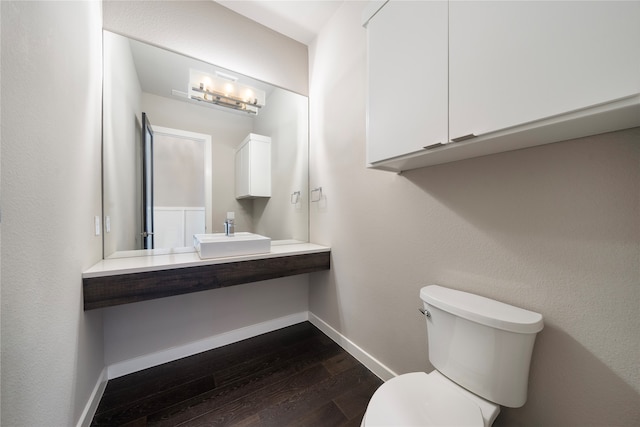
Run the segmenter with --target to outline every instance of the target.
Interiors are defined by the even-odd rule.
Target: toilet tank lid
[[[421,289],[420,294],[422,300],[428,304],[465,319],[494,328],[517,333],[536,333],[543,329],[543,318],[541,314],[507,304],[477,295],[436,285],[429,285]]]

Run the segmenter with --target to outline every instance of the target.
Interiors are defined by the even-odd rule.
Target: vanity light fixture
[[[192,69],[190,71],[189,94],[190,99],[213,105],[221,106],[248,113],[249,114],[257,115],[260,108],[265,105],[265,92],[263,91],[237,82],[238,78],[221,72],[216,72],[215,75]]]

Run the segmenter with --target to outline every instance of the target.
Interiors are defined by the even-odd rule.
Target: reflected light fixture
[[[190,69],[189,94],[189,99],[202,102],[214,106],[221,106],[248,113],[248,114],[257,115],[260,108],[265,105],[265,92],[263,91],[237,82],[238,78],[218,71],[214,74],[206,73],[198,70]]]

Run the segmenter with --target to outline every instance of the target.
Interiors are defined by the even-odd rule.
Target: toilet
[[[429,359],[435,370],[430,373],[417,372],[400,375],[384,383],[373,395],[366,410],[361,427],[386,426],[469,426],[488,427],[492,425],[503,406],[515,408],[520,407],[526,402],[530,360],[536,336],[543,327],[543,318],[540,314],[476,295],[431,284],[421,289],[420,296],[423,301],[427,326]]]

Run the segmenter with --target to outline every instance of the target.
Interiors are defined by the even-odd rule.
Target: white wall
[[[176,347],[190,347],[199,342],[240,329],[290,315],[307,311],[307,276],[303,275],[212,290],[108,308],[104,310],[105,342],[105,361],[108,366],[138,358],[147,358],[155,353],[160,353]]]
[[[322,186],[325,200],[311,206],[311,241],[332,246],[332,271],[311,276],[309,310],[398,373],[429,369],[424,318],[418,313],[420,287],[433,283],[473,292],[543,313],[546,324],[534,347],[528,402],[522,409],[504,409],[496,425],[567,426],[592,425],[638,425],[640,421],[640,374],[638,370],[640,278],[640,128],[431,167],[400,175],[365,169],[365,118],[366,34],[360,23],[362,2],[345,2],[310,48],[311,186]],[[349,103],[335,103],[348,92]]]
[[[271,137],[271,162],[272,196],[268,198],[258,198],[253,201],[253,213],[255,232],[269,236],[274,240],[286,240],[291,239],[308,242],[308,209],[309,205],[308,182],[308,98],[280,89],[276,89],[269,95],[267,107],[254,120],[253,132]],[[300,191],[299,203],[291,204],[291,194],[296,191]]]
[[[213,2],[104,2],[104,28],[167,48],[303,93],[307,92],[307,50],[305,46],[253,23]],[[138,358],[147,360],[152,354],[178,347],[185,347],[240,328],[287,317],[308,309],[308,274],[285,278],[134,304],[104,310],[105,356],[108,365]],[[148,95],[143,93],[143,107],[158,126],[179,128],[159,110],[160,96],[152,104],[146,101]],[[188,130],[201,133],[210,133],[194,124]],[[242,141],[250,130],[235,141]],[[214,219],[214,232],[217,223],[224,221]],[[217,154],[214,150],[214,169]],[[229,167],[233,170],[233,162],[228,162]]]
[[[199,59],[304,95],[308,95],[308,73],[307,46],[264,27],[212,1],[122,1],[110,0],[104,2],[104,28],[131,37]]]
[[[141,99],[142,93],[128,40],[106,32],[104,36],[104,43],[103,122],[103,136],[104,140],[103,161],[105,182],[104,215],[110,217],[111,231],[105,234],[104,252],[107,256],[117,251],[143,248],[140,233],[142,229],[142,217],[139,206],[142,202],[142,171],[140,167],[142,154],[141,147]]]
[[[101,66],[101,7],[99,2],[20,2],[2,1],[1,6],[2,56],[1,60],[2,222],[1,275],[2,279],[1,356],[2,426],[69,426],[77,422],[103,370],[102,317],[100,311],[83,313],[81,272],[102,258],[101,238],[93,235],[93,217],[101,214],[100,180]]]

